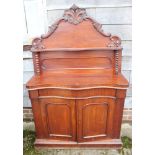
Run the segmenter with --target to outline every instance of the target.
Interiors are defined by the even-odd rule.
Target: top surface
[[[111,74],[113,73],[102,71],[104,70],[74,70],[70,71],[62,70],[56,70],[58,71],[48,72],[44,72],[43,74],[39,75],[35,75],[28,81],[27,85],[26,85],[28,89],[41,89],[49,87],[50,88],[78,89],[96,88],[100,87],[119,88],[124,88],[124,89],[128,87],[128,82],[124,77],[122,74],[116,75]]]

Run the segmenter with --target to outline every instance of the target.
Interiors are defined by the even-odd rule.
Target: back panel
[[[87,69],[100,69],[113,70],[114,60],[114,55],[113,51],[54,51],[50,52],[41,52],[40,55],[40,66],[41,72],[55,70],[74,70],[78,69],[82,70]]]

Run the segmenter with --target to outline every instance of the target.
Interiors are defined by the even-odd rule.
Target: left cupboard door
[[[75,100],[65,99],[51,98],[45,99],[39,99],[40,104],[41,108],[42,121],[45,129],[46,131],[46,137],[47,137],[54,140],[74,141],[76,141],[76,121],[75,104]]]

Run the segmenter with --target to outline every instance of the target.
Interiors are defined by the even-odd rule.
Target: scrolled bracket
[[[111,47],[120,47],[121,45],[121,39],[119,37],[115,36],[111,36],[110,39],[110,43],[106,46]]]
[[[45,47],[42,43],[42,38],[35,38],[32,43],[32,46],[31,50],[41,50],[45,48]]]

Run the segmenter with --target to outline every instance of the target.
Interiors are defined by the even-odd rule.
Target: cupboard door
[[[77,108],[77,113],[78,129],[78,133],[77,138],[78,136],[78,142],[81,142],[95,140],[107,139],[112,138],[113,130],[113,121],[114,107],[115,99],[109,98],[92,98],[94,99],[80,100],[76,100]]]
[[[76,129],[75,110],[75,100],[56,99],[40,99],[41,109],[42,117],[47,138],[53,139],[56,140],[66,140],[75,141],[76,139]]]

